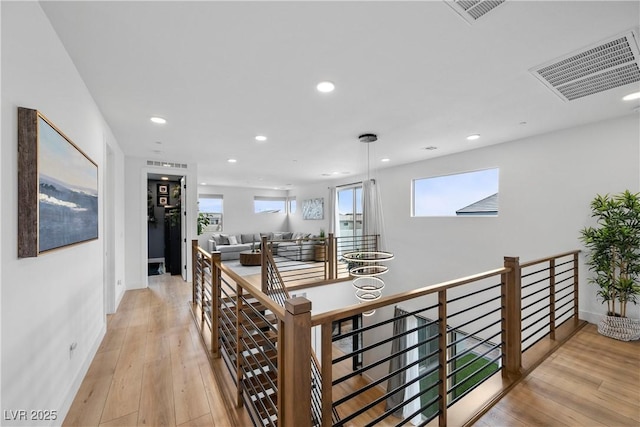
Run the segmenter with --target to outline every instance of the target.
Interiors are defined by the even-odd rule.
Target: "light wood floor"
[[[177,276],[151,276],[149,289],[126,292],[117,312],[109,317],[107,332],[65,420],[64,426],[250,426],[251,422],[243,408],[235,408],[235,387],[220,359],[214,361],[212,370],[191,316],[189,306],[191,287]],[[625,343],[600,336],[593,325],[587,325],[474,424],[479,427],[559,426],[640,426],[640,342]]]
[[[517,427],[524,426],[640,426],[640,342],[622,342],[599,335],[595,325],[590,324],[585,327],[541,364],[492,408],[474,425],[478,427],[499,426]]]
[[[106,335],[90,367],[63,425],[74,426],[250,426],[251,422],[244,409],[235,407],[235,389],[225,368],[216,360],[212,371],[202,346],[187,303],[190,299],[191,286],[179,277],[167,275],[149,277],[149,289],[127,291],[116,313],[109,316]]]

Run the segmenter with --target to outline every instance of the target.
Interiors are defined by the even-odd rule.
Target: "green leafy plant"
[[[592,217],[597,218],[597,227],[586,227],[581,230],[581,239],[589,251],[587,262],[588,268],[596,275],[588,280],[598,286],[597,296],[607,305],[608,315],[626,317],[627,303],[631,302],[636,304],[640,293],[640,286],[638,282],[640,278],[640,193],[634,194],[628,191],[613,195],[597,195],[591,203]],[[619,313],[615,304],[619,302]]]
[[[209,215],[206,213],[200,212],[198,213],[197,222],[197,234],[200,235],[203,233],[205,228],[210,225],[211,221]]]

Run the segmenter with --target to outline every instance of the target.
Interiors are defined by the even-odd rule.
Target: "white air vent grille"
[[[563,99],[569,101],[632,83],[640,81],[640,68],[639,61],[640,57],[635,33],[631,31],[627,33],[586,48],[577,53],[571,54],[534,68],[530,70],[542,83]]]
[[[189,168],[187,166],[187,164],[170,162],[169,162],[147,160],[147,166],[169,167],[174,168],[185,169]]]
[[[446,0],[444,1],[468,22],[472,23],[506,1],[504,0]]]

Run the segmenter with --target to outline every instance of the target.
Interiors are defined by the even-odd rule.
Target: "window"
[[[448,364],[448,370],[450,377],[447,386],[449,393],[448,403],[454,401],[499,370],[500,352],[497,345],[490,342],[483,343],[480,339],[471,336],[461,331],[449,330],[448,335],[448,342],[457,344],[450,346],[447,352]],[[421,406],[426,408],[421,412],[425,419],[430,419],[438,413],[438,368],[439,364],[438,355],[438,340],[439,330],[438,321],[416,316],[418,327],[419,357],[421,361],[419,365],[419,374],[424,376],[420,381],[421,397]]]
[[[498,196],[499,168],[449,175],[413,180],[413,216],[419,217],[430,216],[498,216]]]
[[[286,213],[286,197],[266,197],[254,196],[254,213]]]
[[[362,214],[363,210],[362,205],[362,184],[358,184],[354,186],[342,187],[337,190],[337,197],[339,220],[339,228],[338,232],[340,237],[351,237],[362,236],[363,222]]]
[[[294,197],[288,199],[289,207],[289,214],[294,214],[296,211],[297,204],[296,203],[296,198]]]
[[[203,231],[216,232],[222,231],[223,205],[223,195],[200,195],[198,201],[198,207],[199,213],[206,215],[209,219],[209,225]]]
[[[422,407],[438,398],[438,387],[439,373],[437,368],[439,363],[438,356],[438,350],[439,346],[438,337],[438,321],[433,321],[416,315],[418,326],[418,341],[423,344],[418,348],[419,352],[419,357],[421,361],[419,365],[419,371],[420,375],[427,374],[420,381],[420,388],[421,390],[420,403]],[[438,412],[438,403],[436,401],[424,409],[422,413],[428,420]]]

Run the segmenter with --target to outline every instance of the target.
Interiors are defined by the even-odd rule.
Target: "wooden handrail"
[[[285,310],[266,294],[252,285],[245,279],[234,271],[226,266],[222,263],[219,263],[218,268],[232,279],[236,284],[238,286],[255,298],[281,320],[283,320],[285,316]]]
[[[572,250],[574,251],[570,251],[551,256],[546,257],[535,260],[529,261],[525,263],[520,264],[520,267],[523,268],[529,267],[538,264],[550,261],[550,260],[555,259],[566,257],[566,256],[579,254],[582,250]]]
[[[372,302],[351,305],[344,308],[334,310],[312,316],[312,326],[316,326],[337,320],[350,317],[389,305],[396,304],[403,301],[423,296],[488,278],[500,275],[511,270],[507,268],[499,268],[497,269],[437,284],[428,286],[422,288],[384,297]]]
[[[271,298],[268,293],[258,289],[222,263],[216,253],[211,254],[196,245],[195,254],[200,254],[211,266],[213,283],[215,274],[224,273],[233,283],[228,283],[236,294],[236,329],[240,331],[241,313],[243,307],[242,296],[254,298],[278,319],[277,331],[278,335],[278,389],[277,408],[278,426],[310,425],[311,386],[310,377],[310,358],[320,359],[322,399],[321,406],[323,427],[332,425],[332,410],[339,411],[338,406],[345,403],[333,399],[332,373],[334,360],[332,354],[333,341],[332,322],[429,295],[437,296],[438,304],[427,308],[431,311],[437,307],[439,360],[441,368],[453,362],[448,356],[448,348],[458,341],[449,342],[449,318],[462,312],[448,313],[447,304],[458,304],[459,297],[448,299],[447,291],[467,284],[467,297],[491,289],[493,294],[500,289],[500,294],[490,299],[499,307],[483,315],[492,316],[498,329],[493,336],[485,339],[501,339],[501,353],[494,360],[502,357],[502,384],[510,386],[528,372],[531,363],[529,353],[525,353],[527,360],[523,363],[523,345],[522,286],[522,268],[548,263],[549,301],[550,313],[549,317],[551,338],[554,342],[557,328],[560,340],[566,335],[564,323],[556,318],[555,306],[557,259],[572,256],[573,268],[574,317],[578,326],[578,250],[570,251],[520,264],[518,257],[505,257],[503,267],[380,298],[375,301],[351,305],[343,308],[311,316],[311,302],[301,298],[286,299],[285,308]],[[457,424],[457,415],[451,411],[449,395],[453,389],[448,388],[450,368],[439,369],[439,425]],[[322,352],[317,358],[311,351],[311,328],[320,325]],[[333,257],[337,250],[334,240],[326,241],[325,257]],[[483,283],[475,283],[498,276],[500,281],[483,290]],[[273,261],[273,257],[265,245],[262,261]],[[246,349],[241,348],[239,339],[235,351],[239,354]],[[378,366],[385,358],[371,364],[367,369]],[[239,385],[241,373],[238,365],[237,372]],[[366,330],[380,326],[375,324],[367,326]],[[195,293],[196,275],[194,266],[194,297]],[[381,325],[388,323],[394,319],[385,319]],[[238,404],[243,404],[238,390]],[[359,411],[369,410],[363,405]],[[542,328],[530,335],[535,336]],[[474,400],[478,393],[472,392]],[[565,319],[566,312],[559,316]],[[336,381],[342,381],[344,377],[339,377]],[[212,336],[212,341],[218,340]]]

